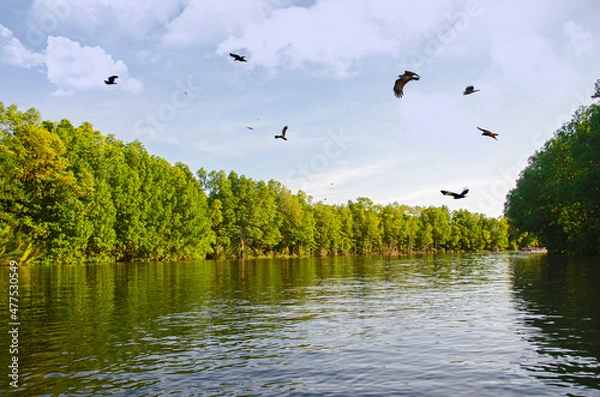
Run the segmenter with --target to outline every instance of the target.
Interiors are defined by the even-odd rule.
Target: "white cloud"
[[[47,79],[58,87],[54,95],[64,95],[69,94],[76,90],[87,90],[95,88],[100,88],[104,85],[103,80],[113,74],[119,75],[118,85],[129,92],[138,92],[144,87],[139,80],[129,77],[128,69],[124,62],[120,60],[114,61],[112,57],[99,47],[82,46],[76,42],[61,36],[56,37],[52,36],[48,37],[46,50],[42,53],[30,51],[24,47],[20,40],[13,36],[12,31],[0,24],[0,60],[5,63],[22,68],[30,68],[34,66],[47,66]]]
[[[336,77],[343,78],[352,75],[352,68],[359,59],[369,55],[385,54],[397,56],[404,50],[416,46],[421,35],[438,28],[439,23],[451,9],[451,0],[441,1],[434,5],[422,3],[411,3],[410,9],[397,2],[383,0],[367,2],[360,0],[322,0],[308,8],[293,6],[289,8],[274,10],[264,19],[251,21],[242,27],[241,33],[234,32],[219,45],[217,52],[221,54],[237,48],[245,48],[251,53],[252,65],[257,64],[272,69],[282,65],[296,68],[311,65],[318,65],[327,69]]]
[[[116,61],[100,47],[94,47],[82,46],[78,43],[64,37],[49,37],[46,52],[46,61],[48,79],[59,88],[56,94],[65,94],[77,90],[88,90],[104,86],[103,80],[113,74],[119,75],[118,85],[127,91],[138,92],[144,87],[141,82],[129,76],[128,69],[124,62],[120,60]]]
[[[29,10],[29,16],[42,33],[53,34],[72,32],[85,32],[89,34],[113,33],[117,30],[138,39],[144,38],[166,24],[173,18],[179,14],[188,0],[139,0],[122,1],[118,0],[81,0],[76,2],[72,0],[34,0]]]
[[[25,68],[29,68],[43,64],[43,55],[38,53],[32,52],[25,48],[19,39],[13,36],[13,34],[11,30],[0,24],[0,61],[4,62],[11,65]]]
[[[567,55],[571,57],[578,58],[582,56],[591,56],[593,52],[594,44],[593,36],[591,32],[580,25],[572,21],[569,21],[563,24],[563,33],[567,38],[569,40],[567,50]]]
[[[188,46],[212,44],[221,40],[233,32],[237,32],[245,25],[255,21],[259,22],[263,20],[266,14],[272,7],[266,0],[250,1],[228,0],[190,0],[183,12],[170,22],[167,27],[167,33],[163,39],[163,44],[170,46]]]

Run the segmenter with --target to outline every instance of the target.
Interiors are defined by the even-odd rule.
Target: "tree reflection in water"
[[[528,254],[518,253],[513,257],[513,280],[516,301],[523,316],[524,334],[528,341],[534,345],[539,356],[535,363],[523,363],[524,367],[533,372],[535,376],[549,383],[574,384],[600,390],[600,268],[598,258],[568,258],[542,254]]]

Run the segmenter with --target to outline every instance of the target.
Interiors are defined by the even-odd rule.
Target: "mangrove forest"
[[[256,180],[234,172],[198,170],[194,172],[184,163],[171,164],[163,158],[149,154],[140,141],[126,143],[110,135],[104,135],[87,122],[75,128],[67,118],[57,122],[43,120],[36,109],[21,111],[14,105],[6,106],[0,101],[0,262],[16,259],[32,263],[69,263],[97,261],[166,260],[279,256],[300,256],[398,254],[417,252],[458,252],[503,250],[510,247],[508,221],[465,210],[451,211],[446,207],[417,207],[394,203],[382,205],[364,197],[333,205],[316,202],[303,191],[293,192],[275,180]]]
[[[505,205],[505,214],[519,234],[527,234],[535,236],[550,252],[572,255],[600,255],[600,104],[579,107],[570,122],[565,124],[544,144],[543,148],[529,158],[528,165],[521,173],[516,186],[508,195]],[[597,80],[593,98],[600,98],[600,80]]]

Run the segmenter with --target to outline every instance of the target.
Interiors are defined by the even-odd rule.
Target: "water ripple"
[[[45,310],[31,310],[40,318],[34,331],[37,336],[26,335],[24,342],[32,349],[23,373],[25,388],[34,395],[63,396],[390,396],[513,396],[600,395],[597,312],[576,313],[565,309],[572,295],[556,303],[540,283],[540,268],[524,257],[505,254],[476,255],[453,255],[393,260],[333,259],[329,261],[301,261],[292,265],[277,261],[256,261],[252,267],[235,262],[207,269],[206,262],[148,270],[152,278],[146,278],[143,265],[127,285],[115,277],[110,292],[82,300],[95,302],[94,309],[77,308],[79,323],[49,317]],[[154,278],[162,271],[166,274],[164,283]],[[58,301],[73,302],[68,294]]]

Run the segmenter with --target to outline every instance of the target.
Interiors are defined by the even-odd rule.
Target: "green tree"
[[[322,256],[329,255],[335,255],[342,251],[342,223],[334,206],[318,203],[313,206],[313,215],[315,222],[315,242],[317,253]]]
[[[480,216],[463,209],[452,212],[452,217],[453,233],[458,236],[458,241],[455,241],[454,246],[460,251],[469,252],[482,250],[485,246],[480,219]]]
[[[352,214],[353,224],[353,232],[357,253],[362,254],[368,254],[381,251],[382,237],[380,229],[379,216],[376,208],[374,204],[370,199],[363,197],[359,197],[356,202],[349,201],[348,206]]]
[[[431,235],[430,248],[436,251],[445,248],[451,232],[450,223],[451,217],[447,206],[440,207],[442,208],[432,207],[425,208],[421,212],[421,222],[429,229],[426,225],[430,225],[430,231]]]
[[[596,255],[600,254],[600,162],[597,154],[600,148],[600,104],[579,108],[570,122],[562,126],[551,139],[547,141],[542,149],[530,157],[528,165],[522,172],[518,179],[516,188],[509,192],[505,206],[505,214],[511,223],[520,233],[527,232],[536,236],[551,251],[558,253]]]
[[[401,205],[396,202],[379,208],[378,213],[379,213],[382,238],[383,252],[389,254],[396,254],[406,252],[408,248],[405,244],[407,240],[408,232],[408,227],[404,214],[410,207]]]
[[[173,176],[172,183],[175,187],[173,198],[172,215],[164,220],[168,225],[167,240],[168,244],[168,259],[204,259],[212,250],[211,246],[216,240],[215,235],[211,228],[210,212],[207,198],[202,188],[201,182],[195,178],[188,166],[182,163],[177,163],[170,169]]]
[[[486,228],[489,232],[489,241],[485,249],[491,251],[504,250],[509,248],[509,227],[508,220],[505,218],[498,219],[496,218],[484,219],[486,224]]]
[[[269,253],[280,242],[281,238],[280,226],[281,218],[277,209],[276,192],[272,187],[263,181],[260,181],[255,184],[256,195],[255,210],[255,217],[260,233],[254,244],[255,252],[258,256],[265,253],[265,248]]]
[[[351,210],[346,205],[340,205],[336,207],[336,211],[340,220],[341,224],[341,245],[339,253],[343,255],[350,255],[356,251],[354,233],[354,222]]]
[[[37,247],[36,251],[45,251],[51,253],[63,252],[65,246],[69,246],[69,237],[78,226],[76,211],[81,207],[77,201],[83,192],[77,185],[77,180],[69,168],[69,163],[65,156],[66,149],[59,137],[43,128],[38,120],[37,113],[32,111],[22,114],[11,108],[2,117],[3,130],[0,151],[0,171],[2,176],[0,184],[0,215],[2,223],[9,226],[16,234],[29,241]]]
[[[204,188],[208,193],[208,203],[210,211],[211,228],[215,235],[214,252],[217,258],[234,256],[239,254],[239,248],[236,253],[233,243],[235,236],[239,235],[239,229],[237,225],[237,219],[236,210],[238,205],[238,201],[233,192],[231,182],[224,171],[212,171],[208,173],[202,168],[197,173]],[[237,180],[237,174],[231,173],[231,180]]]
[[[310,252],[314,245],[314,230],[315,222],[309,204],[307,196],[300,190],[295,196],[289,189],[282,187],[278,195],[278,208],[282,216],[281,225],[282,246],[284,254],[297,255],[301,255]]]

